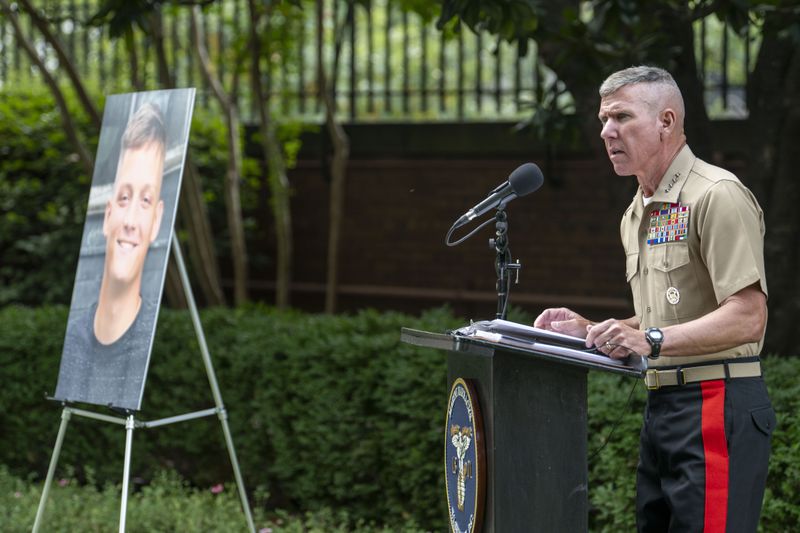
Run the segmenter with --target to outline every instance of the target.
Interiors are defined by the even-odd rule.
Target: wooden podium
[[[451,334],[439,334],[403,329],[400,336],[403,342],[448,351],[448,387],[461,380],[472,385],[482,420],[483,436],[473,442],[483,441],[485,460],[485,483],[477,489],[477,505],[484,508],[476,515],[483,518],[468,527],[456,523],[457,511],[451,504],[449,488],[448,503],[452,531],[501,533],[512,532],[579,532],[588,530],[587,443],[587,375],[589,368],[640,376],[641,369],[625,365],[609,366],[603,362],[576,358],[587,355],[578,350],[503,337],[489,340],[459,334],[460,330]],[[450,437],[445,435],[446,457]],[[446,474],[452,466],[445,459]],[[459,469],[453,460],[452,472]],[[469,473],[481,470],[472,468]]]

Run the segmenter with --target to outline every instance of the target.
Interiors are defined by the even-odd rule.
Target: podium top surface
[[[646,369],[646,359],[633,354],[628,360],[616,360],[593,350],[586,350],[582,339],[572,337],[502,320],[480,321],[447,333],[436,333],[406,328],[401,328],[401,341],[413,345],[455,352],[465,352],[479,355],[492,356],[496,350],[500,350],[606,372],[616,373],[640,378]]]

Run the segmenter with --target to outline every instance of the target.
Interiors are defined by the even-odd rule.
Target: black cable
[[[606,446],[610,441],[612,436],[626,414],[631,404],[634,392],[640,379],[635,379],[624,408],[621,412],[604,441],[588,458],[587,462],[592,462]]]
[[[448,232],[445,239],[445,244],[451,247],[460,244],[472,236],[484,227],[495,221],[492,217],[481,224],[465,236],[457,241],[451,243],[450,238],[455,229],[459,227],[464,224],[459,224],[459,221],[453,224],[453,225]]]

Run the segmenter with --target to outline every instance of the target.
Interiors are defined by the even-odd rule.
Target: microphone
[[[543,174],[537,165],[533,163],[525,163],[514,170],[509,176],[508,180],[495,189],[482,201],[466,212],[456,223],[455,227],[460,226],[487,212],[516,198],[532,193],[542,185],[544,180]]]

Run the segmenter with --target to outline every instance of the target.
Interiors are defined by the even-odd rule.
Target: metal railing
[[[435,29],[435,22],[402,10],[395,0],[371,0],[369,9],[357,8],[341,41],[336,77],[332,81],[339,113],[350,121],[483,120],[523,118],[530,115],[532,106],[558,79],[536,56],[535,43],[524,57],[516,47],[484,33]],[[318,121],[322,115],[316,67],[322,62],[330,73],[335,56],[334,26],[344,18],[345,3],[334,0],[320,0],[301,11],[286,9],[274,11],[262,32],[269,35],[262,67],[269,97],[275,110],[299,120]],[[42,0],[35,2],[52,21],[84,81],[98,92],[108,94],[133,90],[127,49],[123,39],[110,39],[107,27],[87,25],[97,8],[97,0]],[[711,16],[696,24],[696,44],[709,112],[712,117],[740,118],[746,116],[745,87],[756,37],[740,38]],[[220,76],[229,80],[237,64],[240,71],[239,106],[246,121],[254,115],[247,74],[249,61],[234,51],[245,46],[249,20],[247,0],[225,0],[211,4],[204,12],[201,21],[209,53]],[[198,86],[200,105],[215,106],[192,50],[188,8],[165,7],[162,16],[168,61],[177,86]],[[16,42],[10,22],[0,19],[0,86],[35,82],[40,76]],[[155,49],[150,39],[137,30],[134,41],[144,84],[148,88],[158,88]],[[20,16],[23,27],[49,65],[59,72],[57,59],[25,15]]]

